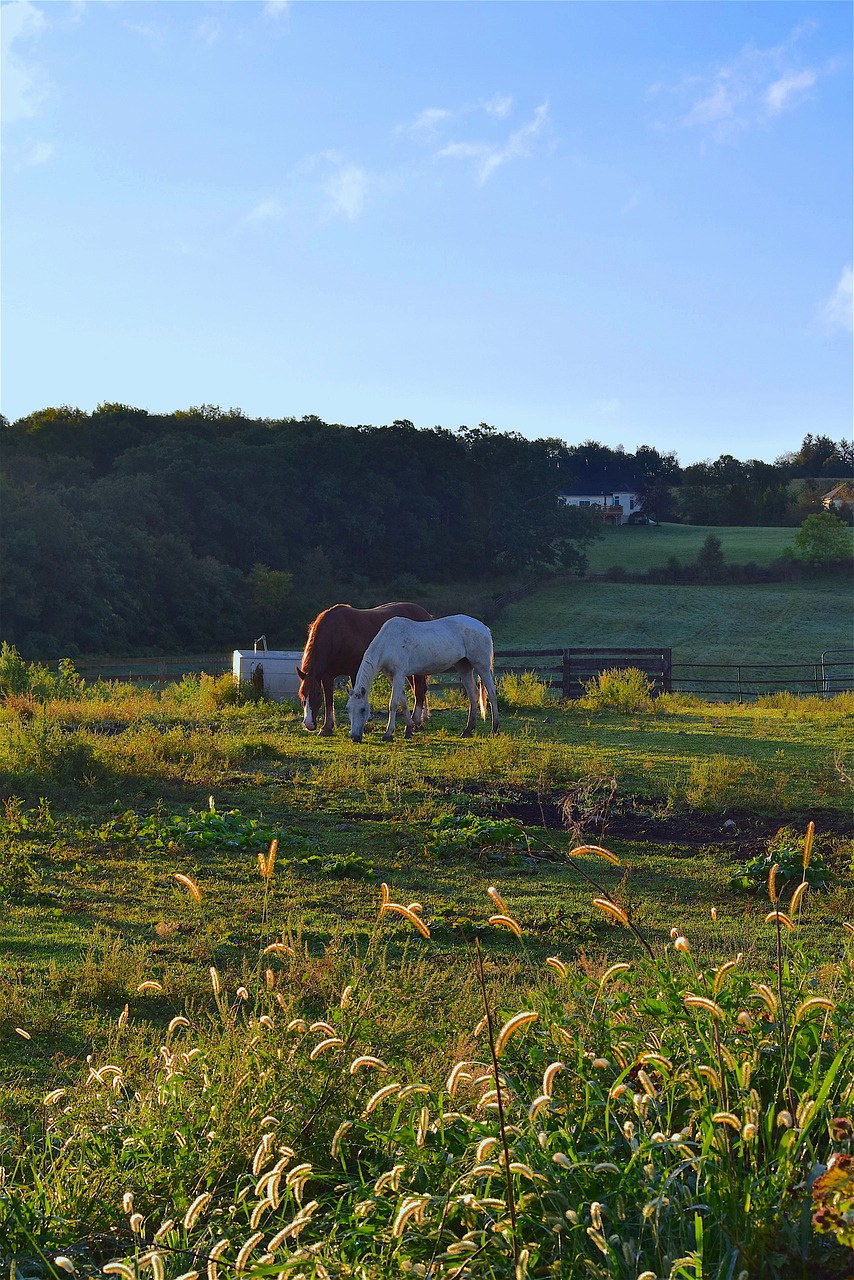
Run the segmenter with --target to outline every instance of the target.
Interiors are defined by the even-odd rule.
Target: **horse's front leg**
[[[404,712],[406,723],[405,737],[409,738],[412,734],[412,719],[404,693],[406,676],[401,675],[393,677],[389,708],[389,718],[386,732],[383,736],[385,741],[393,738],[398,706]]]
[[[321,682],[324,695],[324,722],[320,732],[321,736],[331,736],[335,727],[334,694],[334,678],[324,678]]]

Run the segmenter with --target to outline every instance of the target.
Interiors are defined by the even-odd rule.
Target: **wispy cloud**
[[[470,160],[474,162],[478,185],[483,185],[499,167],[511,161],[530,156],[536,140],[542,133],[548,121],[548,103],[544,102],[536,109],[532,120],[509,134],[505,141],[499,144],[482,141],[451,142],[438,152],[439,158]]]
[[[766,125],[784,112],[794,109],[807,98],[823,71],[803,64],[798,48],[813,29],[813,23],[804,23],[795,28],[786,39],[778,45],[763,49],[748,45],[729,61],[706,75],[687,76],[673,86],[660,83],[650,86],[649,97],[673,101],[676,121],[686,127],[706,129],[718,141],[727,141],[751,127]]]
[[[427,142],[433,141],[437,136],[441,126],[449,122],[452,118],[452,112],[443,108],[426,108],[419,113],[414,120],[406,124],[398,125],[395,129],[396,135],[407,135],[418,141]]]
[[[496,94],[493,98],[483,103],[483,107],[487,114],[497,119],[505,119],[509,114],[513,105],[513,96]]]
[[[764,95],[765,103],[770,114],[775,115],[787,108],[797,105],[804,94],[810,90],[815,83],[817,78],[816,72],[812,70],[805,70],[800,72],[788,71],[768,87]]]
[[[337,152],[327,152],[321,158],[333,165],[333,172],[322,182],[323,190],[328,202],[327,211],[335,215],[340,214],[353,221],[362,213],[367,198],[369,186],[369,174],[363,167],[353,162],[345,161]]]
[[[210,47],[217,43],[221,36],[221,25],[218,19],[213,16],[208,16],[198,23],[194,30],[195,38],[206,47]]]
[[[843,269],[834,290],[821,308],[821,318],[824,328],[833,331],[854,332],[854,272],[851,265],[847,265]]]
[[[275,198],[268,198],[256,205],[245,218],[246,223],[253,226],[258,226],[280,219],[284,212],[283,205]]]
[[[264,16],[269,19],[278,20],[286,16],[290,5],[290,0],[266,0],[263,10]]]
[[[55,148],[52,143],[44,142],[40,142],[32,145],[24,156],[22,162],[25,167],[35,167],[48,162],[55,156]]]
[[[3,4],[2,31],[2,112],[4,124],[8,124],[37,115],[50,90],[49,80],[42,68],[29,60],[28,52],[24,51],[47,26],[47,21],[41,9],[27,0],[18,0],[18,4]]]

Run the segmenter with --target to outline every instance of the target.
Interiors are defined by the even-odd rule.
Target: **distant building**
[[[844,506],[854,509],[854,482],[843,482],[822,496],[822,505],[829,510],[834,509],[839,510]]]
[[[592,485],[584,489],[572,488],[559,493],[559,500],[564,504],[582,508],[596,509],[600,511],[604,523],[616,526],[626,524],[631,516],[640,510],[640,498],[636,491],[625,488],[610,489],[603,485],[600,492],[591,492]]]

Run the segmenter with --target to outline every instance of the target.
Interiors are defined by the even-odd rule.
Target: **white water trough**
[[[262,636],[254,642],[253,650],[233,650],[233,674],[236,681],[252,683],[255,689],[275,701],[297,700],[300,681],[296,671],[302,658],[302,651],[283,651],[267,650],[266,638]]]

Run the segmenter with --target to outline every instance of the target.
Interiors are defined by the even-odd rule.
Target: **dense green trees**
[[[175,651],[228,646],[245,634],[300,635],[308,618],[336,598],[372,603],[403,576],[414,590],[425,580],[458,580],[547,568],[584,569],[584,548],[597,531],[587,517],[557,501],[562,477],[548,443],[499,433],[484,424],[469,431],[419,430],[404,419],[382,428],[333,426],[313,417],[261,422],[208,406],[162,417],[120,405],[101,405],[91,416],[69,408],[43,410],[0,430],[3,477],[2,635],[29,656],[50,657],[69,652]]]
[[[337,597],[364,604],[392,594],[417,595],[419,582],[465,580],[584,568],[584,549],[599,528],[590,514],[560,503],[559,492],[580,484],[637,490],[642,515],[714,525],[793,523],[818,510],[829,469],[845,475],[847,445],[808,435],[800,451],[773,464],[727,457],[681,469],[675,456],[644,445],[633,454],[589,440],[576,445],[497,431],[490,425],[421,431],[405,418],[386,426],[343,427],[314,417],[250,420],[239,410],[202,405],[164,416],[120,404],[101,404],[91,415],[67,406],[40,410],[10,425],[0,418],[2,636],[29,657],[46,658],[81,652],[182,651],[228,647],[240,636],[298,637],[310,617]],[[815,482],[792,480],[813,463]]]

